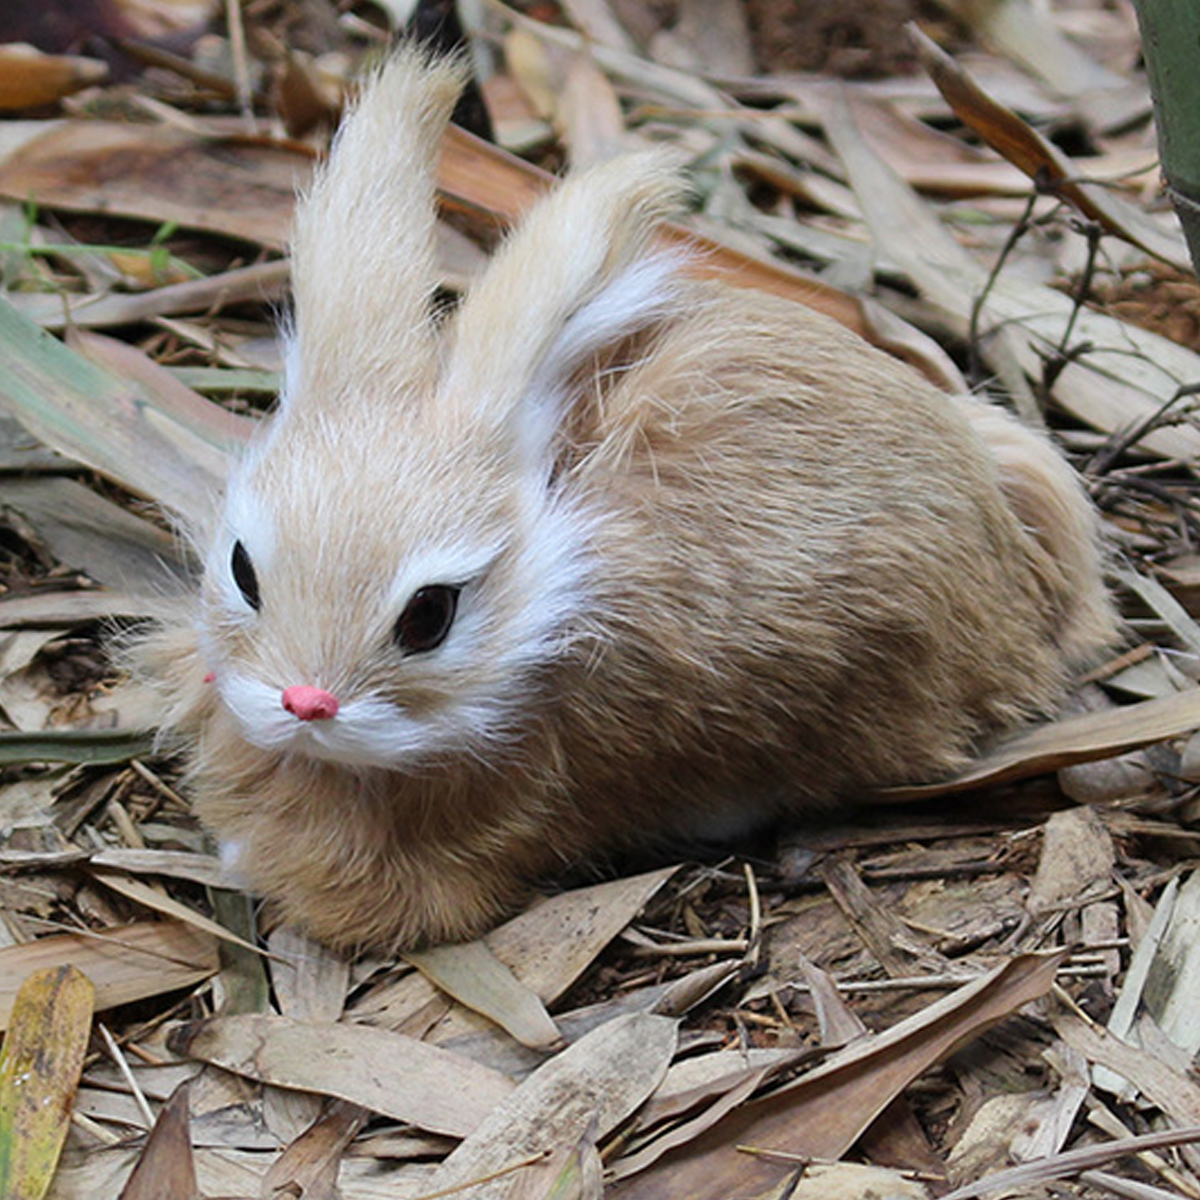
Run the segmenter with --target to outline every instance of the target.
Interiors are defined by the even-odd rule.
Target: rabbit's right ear
[[[574,384],[581,368],[640,331],[670,317],[679,302],[677,279],[687,261],[685,252],[651,248],[655,227],[677,210],[685,186],[673,159],[654,150],[617,157],[570,177],[532,208],[467,296],[453,324],[453,342],[442,384],[446,408],[465,407],[473,417],[514,440],[525,463],[544,472],[553,469],[554,445],[578,401],[587,399]]]
[[[427,363],[431,353],[430,302],[435,285],[436,164],[440,141],[466,77],[462,63],[453,59],[432,59],[420,50],[408,47],[396,53],[365,86],[335,137],[330,157],[298,204],[293,231],[293,342],[288,355],[288,393],[320,393],[386,370],[394,380],[398,365]]]

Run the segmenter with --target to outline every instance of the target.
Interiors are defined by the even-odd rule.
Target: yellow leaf
[[[19,990],[0,1058],[0,1195],[7,1200],[39,1200],[48,1191],[68,1129],[71,1105],[80,1078],[89,1037],[95,992],[89,978],[72,966],[66,965],[33,972]]]

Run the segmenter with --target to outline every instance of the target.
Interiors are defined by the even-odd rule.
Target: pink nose
[[[300,720],[306,721],[331,719],[338,713],[339,702],[333,694],[322,689],[305,685],[297,685],[286,688],[282,693],[282,706]]]

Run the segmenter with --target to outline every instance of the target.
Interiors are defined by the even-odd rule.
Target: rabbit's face
[[[434,174],[438,142],[461,82],[456,66],[419,64],[402,55],[381,75],[344,125],[330,158],[298,208],[294,237],[294,327],[282,410],[233,473],[222,523],[208,550],[200,642],[218,694],[252,745],[354,766],[411,768],[466,755],[485,762],[537,719],[537,679],[589,628],[593,546],[603,498],[582,494],[569,466],[589,444],[583,434],[594,398],[588,375],[628,338],[654,328],[676,310],[680,254],[647,252],[653,224],[675,208],[681,184],[672,168],[652,153],[605,164],[553,191],[508,239],[452,317],[435,323],[428,304],[435,289]]]
[[[255,746],[358,766],[413,767],[466,753],[486,759],[518,733],[529,711],[532,675],[559,655],[574,635],[586,588],[588,534],[584,514],[537,478],[514,468],[504,447],[468,428],[447,428],[393,403],[346,404],[336,421],[286,409],[246,457],[230,483],[223,525],[210,551],[204,590],[204,649],[218,694]]]

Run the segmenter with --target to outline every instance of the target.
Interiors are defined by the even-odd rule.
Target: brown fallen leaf
[[[1121,1158],[1150,1151],[1200,1142],[1200,1127],[1190,1127],[1154,1133],[1086,1146],[988,1175],[945,1194],[941,1200],[969,1200],[994,1193],[1017,1197],[1040,1183],[1070,1177],[1090,1168],[1109,1163]],[[1158,1190],[1163,1197],[1177,1194]],[[1152,1191],[1148,1197],[1159,1199]]]
[[[103,61],[84,57],[47,55],[29,45],[19,43],[0,45],[0,111],[12,111],[51,104],[84,88],[100,82],[108,76],[108,65]]]
[[[49,1189],[70,1124],[70,1110],[84,1064],[93,1011],[94,990],[88,977],[70,965],[58,965],[25,975],[12,1009],[12,1018],[0,1054],[0,1195],[7,1200],[39,1200]]]
[[[548,1005],[562,995],[678,869],[673,866],[636,876],[571,890],[538,902],[488,934],[485,941],[495,956]],[[439,1043],[482,1030],[495,1031],[491,1022],[456,1004],[447,1017],[444,994],[420,973],[416,972],[369,992],[353,1010],[353,1019],[390,1028],[400,1028],[431,1006],[437,1009],[438,1019],[430,1038]]]
[[[907,801],[959,793],[983,786],[1046,774],[1072,764],[1116,756],[1130,750],[1185,734],[1200,727],[1200,688],[1166,697],[1068,718],[1038,727],[1009,739],[960,774],[939,783],[885,789],[876,795],[883,801]]]
[[[562,1036],[536,992],[521,982],[496,956],[483,940],[463,944],[439,946],[409,953],[404,956],[439,988],[473,1010],[493,1020],[524,1045],[546,1051],[561,1048]]]
[[[37,970],[69,964],[86,974],[95,986],[95,1008],[99,1010],[192,986],[217,972],[216,940],[184,923],[168,920],[141,922],[90,934],[59,934],[0,949],[0,1029],[7,1027],[12,1015],[18,981]]]
[[[268,936],[269,968],[273,990],[282,1015],[299,1020],[321,1023],[334,1023],[341,1017],[350,983],[350,963],[342,956],[293,926],[277,926]]]
[[[923,66],[956,115],[1013,165],[1019,168],[1040,188],[1067,200],[1081,213],[1142,250],[1185,271],[1191,271],[1191,260],[1181,236],[1166,234],[1134,206],[1123,201],[1104,185],[1080,179],[1081,169],[1011,109],[990,97],[955,60],[945,53],[913,24],[908,28]]]
[[[245,138],[228,123],[213,122],[201,133],[174,127],[92,120],[72,120],[57,124],[0,162],[0,194],[25,202],[77,211],[104,212],[156,222],[174,222],[182,226],[247,241],[278,250],[287,242],[296,187],[309,175],[312,155],[298,144]]]
[[[370,1117],[370,1112],[346,1101],[334,1101],[329,1104],[320,1118],[297,1138],[272,1162],[263,1179],[262,1196],[302,1196],[306,1200],[339,1200],[337,1177],[341,1158],[347,1146]]]
[[[928,1138],[905,1096],[897,1095],[864,1132],[860,1141],[870,1161],[881,1166],[914,1170],[930,1178],[945,1177],[945,1163],[931,1148]],[[856,1013],[846,1004],[832,977],[801,955],[800,970],[809,988],[817,1015],[823,1044],[843,1044],[868,1034],[868,1030]]]
[[[457,1054],[400,1034],[365,1026],[315,1024],[260,1014],[245,1014],[184,1024],[171,1033],[170,1044],[175,1051],[265,1083],[339,1098],[419,1128],[456,1137],[467,1137],[511,1092],[514,1086],[508,1077]]]
[[[1139,1047],[1123,1040],[1102,1027],[1089,1024],[1079,1017],[1064,1013],[1054,1020],[1055,1029],[1066,1043],[1081,1054],[1091,1063],[1100,1064],[1130,1083],[1156,1107],[1162,1109],[1178,1126],[1200,1125],[1200,1088],[1188,1075]]]
[[[507,226],[519,218],[553,183],[553,176],[453,126],[444,138],[439,166],[439,184],[444,202],[450,209],[490,221],[496,227]],[[757,259],[673,223],[665,224],[659,236],[666,244],[690,246],[697,254],[693,270],[702,277],[718,278],[734,286],[753,288],[784,297],[825,313],[864,336],[870,333],[856,298],[816,278],[778,263]],[[0,190],[3,186],[3,175],[0,171]]]
[[[186,1082],[177,1088],[158,1116],[135,1166],[120,1194],[120,1200],[195,1200],[199,1195],[191,1145],[188,1104],[188,1086]]]
[[[1047,955],[1023,954],[941,999],[873,1039],[855,1042],[794,1082],[765,1097],[736,1109],[698,1140],[666,1156],[648,1171],[620,1183],[612,1191],[613,1200],[725,1200],[732,1195],[754,1197],[780,1184],[795,1168],[796,1159],[838,1160],[887,1105],[923,1071],[964,1043],[1049,989],[1066,951]],[[770,1151],[781,1151],[790,1161],[770,1157]],[[739,1153],[739,1147],[749,1147],[761,1153]]]
[[[644,1101],[663,1078],[676,1046],[676,1021],[651,1014],[634,1014],[607,1022],[540,1067],[441,1164],[428,1183],[429,1193],[454,1188],[460,1200],[514,1200],[519,1196],[544,1196],[563,1168],[553,1151],[578,1146],[585,1137],[600,1140]],[[525,1166],[498,1176],[520,1162]],[[491,1176],[487,1184],[470,1185]]]

